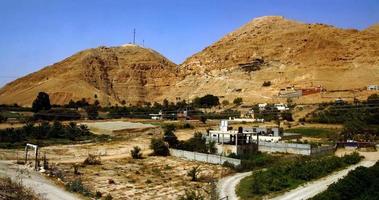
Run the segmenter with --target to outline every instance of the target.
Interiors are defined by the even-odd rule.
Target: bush
[[[131,155],[133,159],[142,159],[142,157],[141,148],[137,146],[136,145],[133,149],[132,151],[131,149]]]
[[[61,108],[55,108],[57,109],[46,110],[42,110],[34,114],[33,117],[36,120],[42,120],[55,121],[53,120],[60,121],[74,120],[78,120],[82,117],[81,116],[76,110]]]
[[[276,192],[285,190],[289,188],[293,188],[305,182],[319,178],[327,175],[334,171],[353,163],[358,162],[361,158],[359,155],[353,154],[351,155],[347,155],[341,158],[334,156],[311,158],[305,157],[299,158],[294,161],[286,162],[281,163],[264,171],[254,174],[241,182],[238,191],[242,198],[247,197],[253,197],[266,195],[272,192]]]
[[[237,105],[241,105],[243,101],[244,100],[240,97],[238,97],[233,100],[233,104]]]
[[[101,163],[101,159],[99,155],[89,154],[88,153],[88,157],[84,160],[83,165],[100,165]]]
[[[198,179],[198,175],[199,175],[201,171],[200,166],[197,166],[192,168],[190,169],[192,170],[188,171],[187,176],[191,177],[191,181],[197,181]]]
[[[84,186],[81,180],[82,179],[75,179],[74,181],[70,182],[65,185],[67,191],[68,190],[69,192],[73,192],[83,194],[85,196],[93,196],[91,192]]]
[[[0,115],[0,123],[6,122],[8,118],[6,117],[1,114]]]
[[[265,82],[261,85],[264,87],[268,87],[271,86],[271,81],[263,81]]]
[[[181,200],[205,200],[205,197],[200,193],[196,191],[190,190],[186,190],[185,193],[186,194],[178,199]]]
[[[357,200],[361,200],[378,199],[379,195],[379,190],[378,192],[379,184],[379,161],[375,165],[369,168],[363,167],[359,167],[354,170],[349,172],[347,176],[337,182],[330,185],[327,190],[319,194],[312,198],[312,200],[320,200],[333,199],[348,200],[353,199]]]
[[[151,141],[150,147],[153,151],[153,155],[160,156],[169,156],[169,149],[167,145],[166,144],[163,139],[153,138]]]
[[[163,126],[164,134],[164,141],[168,143],[169,145],[169,147],[175,148],[178,144],[179,142],[174,132],[176,130],[176,126],[173,124],[168,124]]]
[[[103,199],[106,200],[112,200],[113,198],[111,194],[109,194]]]
[[[21,183],[15,182],[10,178],[6,178],[0,177],[0,199],[9,200],[37,200],[41,198],[32,191],[27,188],[24,187]]]

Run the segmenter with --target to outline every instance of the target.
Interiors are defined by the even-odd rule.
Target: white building
[[[369,85],[368,87],[367,85],[367,90],[372,91],[374,91],[379,90],[379,85]]]

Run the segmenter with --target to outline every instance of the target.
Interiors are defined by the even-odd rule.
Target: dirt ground
[[[71,164],[59,164],[58,168],[64,171],[65,179],[72,180],[79,178],[84,182],[82,183],[92,191],[98,191],[104,194],[110,193],[114,199],[175,199],[184,194],[186,190],[190,189],[199,191],[205,196],[209,197],[209,193],[212,189],[211,181],[216,180],[231,173],[230,170],[221,166],[189,161],[173,157],[146,157],[140,160],[135,160],[128,158],[113,160],[103,160],[101,165],[97,165],[80,167],[79,171],[82,175],[74,175]],[[201,171],[199,181],[195,182],[191,182],[187,174],[190,169],[196,166],[200,166]],[[108,181],[113,180],[114,184]]]

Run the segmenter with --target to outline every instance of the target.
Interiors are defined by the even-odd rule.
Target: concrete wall
[[[260,142],[259,145],[259,151],[266,152],[276,152],[287,153],[303,155],[321,155],[330,153],[334,152],[335,148],[334,146],[323,146],[315,148],[312,148],[310,144],[306,144],[286,143],[276,143],[264,142]]]
[[[214,164],[222,164],[227,161],[230,163],[234,164],[236,166],[241,164],[241,160],[237,159],[230,158],[217,155],[200,153],[196,152],[187,151],[175,149],[170,149],[170,153],[172,157],[173,156],[186,159],[191,160],[199,161]]]
[[[311,155],[311,147],[309,144],[305,144],[287,143],[277,143],[263,142],[259,142],[259,146],[258,150],[262,152],[276,152],[287,153],[305,155]]]

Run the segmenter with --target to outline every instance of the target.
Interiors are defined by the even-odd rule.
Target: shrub
[[[233,104],[237,105],[241,105],[243,101],[244,100],[240,97],[238,97],[233,100]]]
[[[271,81],[264,81],[262,85],[263,87],[267,87],[271,86]]]
[[[131,149],[131,155],[133,159],[142,159],[142,157],[141,148],[137,146],[136,145],[133,149],[132,151]]]
[[[202,115],[200,118],[200,121],[204,124],[206,124],[207,118],[206,117]]]
[[[228,106],[230,104],[228,100],[223,100],[222,103],[223,106]]]
[[[53,108],[55,109],[47,110],[43,110],[36,112],[33,116],[34,119],[37,120],[46,120],[51,121],[58,120],[56,121],[75,120],[79,120],[81,117],[81,115],[75,110],[63,108]]]
[[[198,179],[198,175],[199,175],[201,171],[200,166],[195,166],[197,167],[193,167],[189,172],[188,170],[187,176],[191,177],[191,181],[197,181]]]
[[[88,157],[84,160],[83,165],[100,165],[101,163],[101,159],[99,155],[89,154],[88,153]]]
[[[175,134],[174,133],[175,129],[176,131],[176,126],[173,124],[168,124],[164,126],[163,125],[164,135],[164,141],[168,143],[170,147],[171,147],[175,148],[178,144],[179,141],[178,140]]]
[[[74,181],[70,182],[65,185],[67,191],[68,190],[70,192],[74,192],[83,194],[85,196],[92,196],[92,194],[83,184],[81,180],[82,179],[75,179]]]
[[[113,198],[111,194],[109,194],[103,199],[106,200],[112,200]]]
[[[6,117],[1,114],[0,115],[0,123],[6,122],[8,118]]]
[[[186,190],[185,193],[186,194],[178,199],[180,200],[205,200],[205,198],[200,192],[191,190]]]
[[[167,145],[166,144],[163,139],[153,138],[151,141],[150,147],[153,151],[153,155],[160,156],[168,156],[169,154],[169,149]]]

